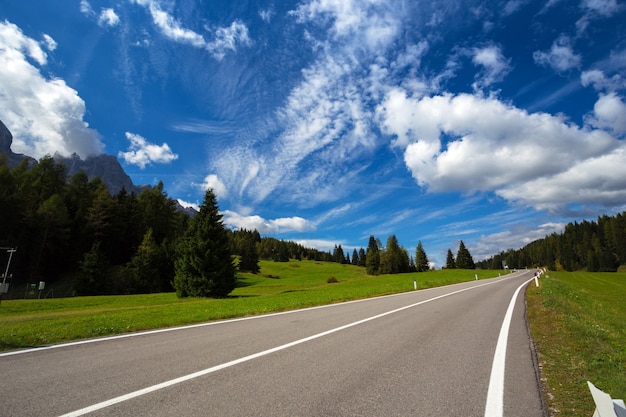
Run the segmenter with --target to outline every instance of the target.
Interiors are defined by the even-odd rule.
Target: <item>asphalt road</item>
[[[273,315],[219,322],[164,331],[150,332],[0,355],[0,416],[265,416],[426,416],[545,417],[525,317],[524,283],[531,279],[534,271],[522,271],[505,277]],[[503,326],[508,309],[512,313],[509,326]]]

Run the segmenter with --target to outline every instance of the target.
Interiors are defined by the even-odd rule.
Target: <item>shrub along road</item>
[[[514,298],[514,308],[508,308],[517,289],[533,276],[528,270],[499,278],[291,312],[109,338],[9,353],[0,355],[2,401],[0,415],[43,416],[76,415],[124,415],[143,416],[166,415],[204,416],[208,415],[311,416],[447,415],[532,417],[544,415],[525,319],[523,291]],[[512,313],[502,364],[493,354],[502,350],[501,330],[507,309]]]

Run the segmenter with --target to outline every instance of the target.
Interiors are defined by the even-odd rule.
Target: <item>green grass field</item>
[[[293,261],[285,263],[261,261],[261,274],[240,274],[240,285],[226,299],[202,299],[198,298],[178,299],[174,293],[120,296],[108,296],[21,300],[4,300],[0,305],[0,347],[3,351],[128,332],[166,327],[301,308],[413,290],[413,279],[417,279],[418,288],[425,288],[472,280],[476,272],[482,278],[497,276],[497,271],[473,271],[455,270],[393,275],[368,276],[363,268],[347,265],[309,261]],[[334,278],[339,282],[329,283],[329,278]]]
[[[553,416],[590,417],[595,407],[585,381],[589,381],[615,398],[626,399],[626,273],[548,272],[538,288],[529,285],[527,293],[528,313],[532,335],[537,347],[543,377],[544,391]]]

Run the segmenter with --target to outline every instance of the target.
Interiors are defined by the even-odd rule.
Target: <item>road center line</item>
[[[467,288],[462,289],[438,296],[373,316],[326,331],[301,339],[266,350],[193,373],[148,387],[114,398],[62,415],[61,417],[78,417],[126,401],[169,387],[197,378],[264,356],[338,332],[371,321],[433,301],[434,301],[463,292],[502,282],[502,280],[497,280]],[[516,293],[515,298],[519,289],[519,287]]]
[[[513,312],[517,297],[522,288],[534,279],[531,278],[518,287],[513,295],[505,315],[499,335],[494,356],[490,378],[484,417],[503,417],[504,403],[504,382],[506,355],[508,339],[508,335]]]

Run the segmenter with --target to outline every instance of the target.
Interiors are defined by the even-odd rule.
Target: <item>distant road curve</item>
[[[0,354],[0,416],[303,416],[445,416],[526,417],[545,417],[526,323],[523,291],[535,271],[521,271],[502,277],[401,294],[282,313],[132,334]]]

